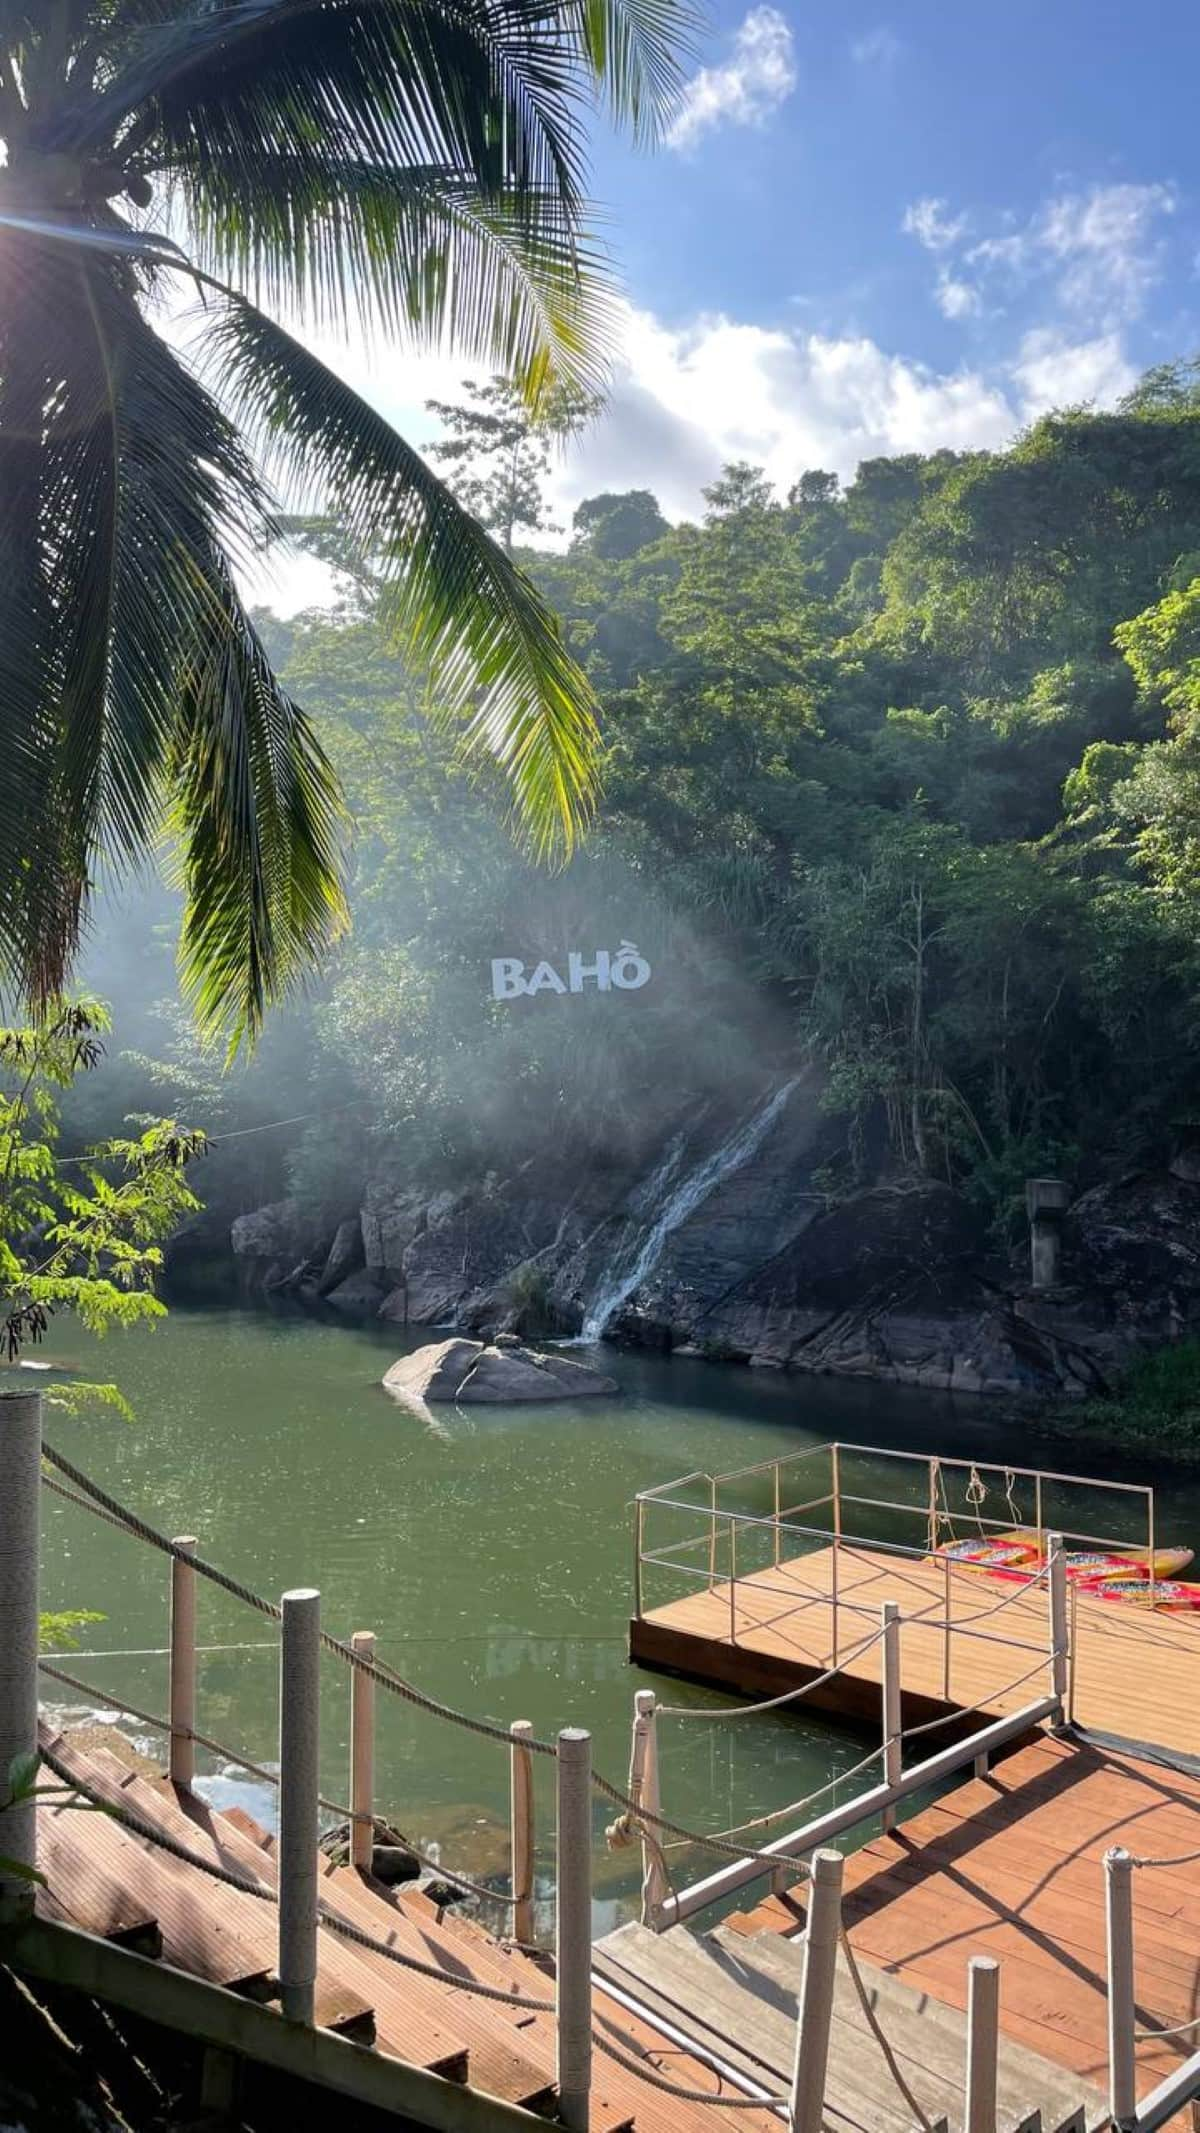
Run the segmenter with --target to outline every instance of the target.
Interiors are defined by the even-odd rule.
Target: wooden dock
[[[705,1583],[632,1619],[629,1654],[639,1663],[745,1695],[777,1695],[811,1680],[834,1665],[833,1598],[836,1565],[839,1673],[807,1703],[876,1726],[880,1710],[881,1650],[877,1642],[853,1657],[853,1648],[871,1635],[885,1600],[901,1606],[904,1725],[919,1723],[948,1709],[1006,1717],[1028,1702],[1046,1680],[1047,1602],[1044,1587],[1023,1588],[981,1571],[956,1565],[948,1579],[944,1560],[906,1556],[843,1541],[838,1548],[819,1548],[743,1578]],[[1147,1742],[1200,1757],[1200,1615],[1177,1615],[1089,1597],[1077,1588],[1070,1593],[1073,1651],[1069,1712],[1077,1724],[1132,1742]],[[1020,1687],[1007,1686],[1032,1668],[1032,1678]]]
[[[954,2009],[965,2007],[968,1956],[986,1954],[1002,1958],[1001,2030],[1015,2042],[1103,2089],[1108,2058],[1103,1853],[1119,1841],[1143,1857],[1177,1857],[1200,1848],[1200,1779],[1093,1746],[1042,1736],[979,1779],[970,1779],[886,1836],[876,1837],[846,1861],[844,1917],[854,1949],[880,1969]],[[1200,1865],[1200,1858],[1175,1868],[1138,1872],[1133,1883],[1136,2008],[1140,2026],[1174,2026],[1200,2015]],[[802,1889],[794,1896],[772,1897],[726,1923],[744,1933],[796,1934],[804,1917]],[[1195,2048],[1198,2031],[1179,2040],[1147,2042],[1137,2053],[1137,2085],[1142,2095]]]

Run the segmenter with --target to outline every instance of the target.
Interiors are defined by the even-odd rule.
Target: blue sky
[[[676,137],[652,156],[601,132],[595,145],[595,190],[626,296],[610,410],[556,474],[558,515],[566,525],[578,499],[603,487],[651,486],[672,518],[699,513],[702,487],[731,456],[762,462],[782,489],[806,466],[829,466],[848,479],[859,459],[879,452],[1001,445],[1045,407],[1087,400],[1110,405],[1147,365],[1200,349],[1200,152],[1195,112],[1200,79],[1200,8],[1181,0],[902,0],[893,4],[717,0],[707,16]],[[426,397],[452,398],[462,369],[440,357],[344,350],[333,357],[416,442],[431,436]]]

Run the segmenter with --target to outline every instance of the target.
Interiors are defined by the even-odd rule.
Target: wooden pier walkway
[[[1175,1857],[1200,1849],[1200,1779],[1084,1743],[1040,1737],[979,1779],[969,1779],[889,1834],[875,1837],[846,1861],[844,1916],[852,1946],[875,1966],[953,2009],[964,2008],[968,1955],[994,1955],[1003,1961],[1000,2018],[1002,2034],[1102,2089],[1106,2081],[1108,2012],[1102,1856],[1116,1842],[1145,1857]],[[1135,1874],[1133,1888],[1137,2020],[1146,2027],[1185,2024],[1200,2014],[1200,1859],[1175,1868]],[[804,1918],[803,1889],[771,1898],[726,1923],[741,1934],[796,1934]],[[1179,2039],[1148,2042],[1137,2053],[1137,2085],[1142,2095],[1195,2049],[1197,2032]]]
[[[1007,1688],[1047,1647],[1047,1603],[1044,1587],[1024,1590],[979,1570],[956,1566],[948,1580],[944,1561],[896,1554],[842,1541],[837,1550],[823,1547],[741,1579],[706,1584],[634,1618],[630,1626],[630,1654],[635,1661],[742,1694],[773,1696],[810,1680],[834,1664],[832,1597],[836,1562],[840,1673],[807,1701],[852,1719],[878,1723],[882,1651],[877,1641],[857,1657],[846,1657],[870,1632],[884,1601],[899,1601],[905,1619],[902,1628],[904,1723],[917,1723],[948,1708],[1006,1717],[1028,1702],[1037,1684]],[[1200,1615],[1178,1615],[1090,1597],[1073,1588],[1071,1714],[1077,1723],[1132,1742],[1147,1742],[1200,1757]],[[1003,1611],[981,1620],[1007,1593],[1015,1596]]]

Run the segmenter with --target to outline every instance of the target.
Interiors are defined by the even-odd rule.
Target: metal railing
[[[963,1624],[957,1633],[1034,1654],[1034,1664],[990,1693],[992,1702],[1013,1695],[1046,1668],[1045,1691],[905,1769],[904,1744],[963,1714],[953,1710],[905,1732],[902,1725],[903,1698],[902,1635],[904,1628],[938,1629],[921,1611],[906,1616],[896,1601],[885,1601],[880,1609],[853,1606],[856,1614],[869,1616],[878,1627],[816,1677],[762,1704],[714,1710],[658,1708],[652,1691],[637,1692],[629,1791],[658,1809],[661,1791],[659,1717],[686,1718],[717,1723],[791,1705],[818,1689],[876,1644],[880,1650],[881,1740],[857,1768],[879,1761],[879,1779],[849,1801],[827,1808],[763,1847],[754,1857],[730,1860],[687,1888],[668,1888],[657,1831],[643,1825],[643,1922],[658,1931],[683,1921],[788,1862],[805,1856],[877,1815],[890,1827],[898,1804],[970,1764],[981,1772],[992,1755],[1042,1722],[1065,1724],[1072,1673],[1065,1555],[1059,1535],[1047,1535],[1048,1563],[979,1615],[991,1619],[1037,1589],[1045,1590],[1047,1608],[1044,1636],[1034,1642]],[[836,1778],[787,1812],[798,1813],[846,1780]],[[780,1818],[778,1811],[756,1819],[758,1824]]]
[[[964,1576],[977,1583],[977,1570],[946,1552],[941,1542],[966,1537],[986,1541],[1020,1528],[1042,1559],[1051,1529],[1067,1544],[1112,1551],[1144,1545],[1126,1529],[1132,1521],[1145,1533],[1146,1578],[1151,1609],[1157,1588],[1155,1499],[1153,1487],[1048,1470],[890,1450],[837,1440],[715,1475],[697,1470],[638,1493],[633,1506],[634,1617],[644,1616],[648,1573],[725,1589],[731,1643],[738,1641],[738,1595],[811,1552],[825,1553],[828,1581],[820,1595],[829,1612],[828,1658],[838,1663],[845,1617],[869,1611],[845,1597],[846,1560],[862,1550],[942,1564],[944,1632],[943,1694],[950,1701],[955,1595]],[[1061,1515],[1061,1500],[1050,1517],[1047,1498],[1099,1490],[1127,1515],[1114,1515],[1116,1529],[1101,1533]],[[919,1485],[913,1498],[849,1486],[855,1461],[914,1476]],[[651,1521],[689,1522],[684,1538],[649,1546]],[[798,1468],[808,1470],[817,1493],[787,1486]],[[914,1520],[923,1530],[920,1536],[897,1537]],[[986,1507],[999,1496],[1003,1515]]]

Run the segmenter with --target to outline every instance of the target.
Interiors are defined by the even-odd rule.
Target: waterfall
[[[587,1342],[599,1341],[612,1317],[646,1280],[658,1262],[669,1237],[714,1190],[753,1157],[783,1109],[797,1084],[797,1076],[775,1092],[767,1103],[740,1124],[723,1143],[670,1189],[670,1182],[682,1151],[682,1136],[676,1139],[662,1162],[640,1194],[637,1205],[652,1219],[633,1256],[628,1256],[624,1241],[603,1271],[583,1322],[582,1339]]]

